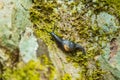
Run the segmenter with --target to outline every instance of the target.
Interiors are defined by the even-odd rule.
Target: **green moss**
[[[43,58],[41,59],[45,60],[41,63],[40,61],[34,62],[36,61],[31,61],[26,64],[22,63],[20,63],[13,69],[12,69],[8,67],[6,67],[3,75],[4,80],[41,80],[45,78],[51,80],[53,80],[55,75],[55,70],[53,66],[47,59],[47,57],[43,56]]]
[[[66,39],[76,42],[81,43],[85,43],[88,45],[85,45],[87,55],[85,56],[80,52],[75,53],[71,53],[71,54],[75,54],[75,56],[67,55],[67,60],[75,63],[75,66],[80,66],[82,69],[82,71],[80,71],[80,76],[85,77],[85,79],[94,80],[98,80],[103,78],[104,71],[101,70],[100,66],[98,66],[98,62],[94,60],[94,57],[97,55],[103,54],[103,48],[106,47],[102,45],[105,44],[109,42],[113,37],[117,37],[119,33],[118,34],[119,28],[117,31],[113,32],[105,32],[104,30],[97,26],[92,26],[91,22],[90,21],[90,17],[88,17],[86,18],[85,12],[86,14],[86,9],[81,13],[77,10],[78,4],[79,6],[79,1],[75,2],[75,1],[70,3],[67,1],[62,4],[61,4],[56,1],[43,1],[35,0],[34,3],[33,7],[30,9],[31,15],[31,21],[33,22],[34,26],[34,30],[36,35],[44,40],[48,46],[52,48],[54,42],[55,41],[51,40],[51,36],[44,30],[51,31],[52,31],[55,24],[55,33]],[[109,2],[107,2],[105,3],[101,1],[102,2],[98,5],[97,6],[94,10],[94,12],[98,13],[102,10],[103,11],[107,9],[103,7]],[[90,68],[87,67],[91,64],[88,63],[91,61],[92,61],[95,68],[93,68],[92,72],[88,74],[85,73],[89,72]],[[70,80],[70,78],[69,74],[66,74],[63,78],[63,80]],[[111,0],[107,0],[109,1]]]
[[[22,79],[27,80],[34,80],[32,79],[37,80],[39,80],[39,76],[40,76],[36,69],[40,69],[41,70],[40,68],[42,67],[40,66],[36,68],[34,67],[38,66],[37,63],[33,62],[34,61],[30,61],[27,65],[23,65],[25,66],[20,68],[21,67],[16,67],[18,68],[13,70],[13,72],[11,68],[7,68],[4,73],[3,75],[5,79],[6,80],[24,80]]]
[[[120,10],[119,12],[120,6],[120,0],[103,0],[101,1],[105,3],[104,4],[109,6],[109,10],[108,8],[109,13],[113,14],[119,18],[120,20]],[[101,2],[100,0],[99,2]]]
[[[72,80],[72,79],[70,75],[71,74],[66,73],[65,75],[64,73],[64,77],[63,75],[62,80]]]
[[[38,37],[42,38],[46,44],[52,45],[53,44],[53,40],[52,42],[50,34],[45,31],[47,31],[52,32],[54,28],[54,26],[57,20],[58,20],[57,15],[55,12],[55,9],[53,8],[57,7],[56,2],[54,1],[47,1],[49,2],[42,1],[34,0],[35,3],[34,3],[32,8],[30,9],[31,19],[31,20],[34,24],[34,31],[37,36]],[[56,25],[55,27],[57,27]]]

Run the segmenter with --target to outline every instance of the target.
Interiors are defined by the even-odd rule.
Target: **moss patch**
[[[29,61],[27,64],[21,63],[23,62],[18,63],[18,65],[14,68],[12,69],[8,67],[6,67],[3,75],[2,76],[4,80],[39,80],[46,79],[53,80],[55,75],[55,70],[53,66],[49,61],[48,63],[48,60],[46,56],[43,56],[41,57],[43,61],[42,62],[38,61],[38,62],[33,61]]]
[[[98,80],[103,78],[103,75],[105,72],[101,70],[100,66],[98,66],[99,62],[95,61],[95,56],[103,54],[104,52],[103,50],[105,46],[102,45],[107,43],[112,39],[110,38],[116,37],[118,36],[119,28],[117,31],[113,32],[105,32],[104,30],[97,26],[93,26],[90,21],[90,16],[86,16],[86,9],[85,7],[81,13],[79,12],[77,7],[79,6],[80,2],[78,1],[72,1],[74,2],[66,1],[61,3],[57,1],[44,1],[34,0],[34,2],[33,6],[30,10],[31,14],[31,21],[33,22],[34,26],[34,30],[36,35],[44,40],[48,46],[52,47],[52,44],[55,42],[51,39],[50,35],[44,30],[51,31],[52,31],[55,24],[55,33],[62,37],[62,38],[70,40],[76,42],[85,46],[86,51],[87,55],[85,56],[80,52],[78,52],[74,55],[76,56],[68,56],[67,58],[68,62],[73,62],[78,66],[82,67],[82,71],[80,71],[81,73],[79,74],[83,76],[81,77],[85,77],[85,79]],[[99,10],[101,9],[101,5],[97,5],[93,12],[101,11]],[[102,8],[102,11],[106,10],[104,9],[106,8]],[[102,6],[103,7],[104,7],[104,3]],[[99,4],[98,2],[97,4]]]

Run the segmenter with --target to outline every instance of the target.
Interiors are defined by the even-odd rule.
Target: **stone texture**
[[[104,70],[108,72],[109,73],[105,74],[105,80],[119,80],[120,78],[120,63],[119,65],[120,61],[119,59],[120,55],[120,51],[119,47],[120,49],[120,43],[119,45],[120,41],[120,37],[118,36],[119,37],[115,37],[116,38],[116,42],[114,43],[109,42],[107,43],[102,44],[107,46],[104,48],[104,54],[103,54],[98,57],[99,62],[100,60],[101,66]],[[97,25],[102,28],[106,33],[107,31],[107,33],[116,31],[119,27],[120,29],[119,23],[116,17],[105,12],[101,12],[97,15],[93,15],[92,17],[92,21],[93,25]],[[112,40],[114,38],[112,35],[110,38]],[[111,50],[111,46],[112,48],[115,50]],[[110,56],[111,54],[111,58]],[[96,22],[98,23],[95,23]],[[109,77],[106,77],[107,76]]]
[[[23,61],[25,62],[29,62],[31,60],[37,60],[37,56],[36,52],[38,47],[37,39],[36,38],[33,34],[33,32],[31,28],[26,27],[26,29],[24,35],[20,36],[22,37],[19,44],[20,54],[22,58]]]
[[[55,67],[57,70],[57,78],[55,79],[59,78],[66,73],[70,73],[73,78],[72,80],[76,80],[74,79],[79,77],[78,71],[79,73],[80,68],[76,68],[70,63],[66,61],[66,56],[57,46],[53,44],[54,50],[52,50],[50,46],[48,46],[40,39],[36,39],[36,38],[33,33],[32,28],[33,25],[32,24],[29,19],[29,11],[26,10],[31,6],[31,0],[0,0],[0,74],[2,73],[2,69],[3,65],[8,65],[6,61],[9,61],[9,55],[5,54],[7,50],[10,54],[15,52],[13,51],[19,48],[21,57],[24,62],[27,62],[32,59],[33,60],[37,60],[37,55],[38,57],[44,54],[46,54],[50,59],[53,63]],[[120,78],[120,58],[119,60],[120,55],[120,51],[119,47],[116,54],[109,60],[108,60],[110,53],[110,43],[106,43],[107,45],[105,49],[104,48],[105,54],[98,56],[100,57],[96,59],[99,60],[101,64],[101,68],[102,68],[110,73],[105,74],[104,78],[106,79],[104,80],[119,80]],[[117,19],[113,16],[105,12],[100,12],[100,14],[92,16],[92,21],[93,25],[97,25],[103,29],[107,32],[112,31],[112,32],[117,30],[117,28],[119,28]],[[120,37],[118,37],[117,39],[118,43],[119,44],[117,45],[120,46]],[[81,7],[85,5],[80,4],[79,3],[79,7],[82,6]],[[80,13],[82,9],[78,8],[79,10]],[[5,61],[5,64],[4,63]]]
[[[0,0],[0,19],[1,17],[0,22],[0,48],[5,50],[4,53],[2,53],[0,54],[1,60],[0,60],[3,64],[3,61],[7,58],[9,58],[10,60],[10,56],[14,57],[16,57],[12,55],[20,56],[18,55],[19,53],[19,48],[18,50],[19,43],[22,38],[22,36],[26,28],[27,27],[32,28],[32,24],[30,20],[29,19],[29,12],[26,10],[28,8],[31,6],[31,2],[30,0],[26,0],[24,4],[22,0],[17,1],[19,0]],[[11,59],[12,61],[14,61],[12,57]],[[36,39],[36,43],[37,45],[37,41]],[[25,6],[27,8],[25,9]],[[0,51],[3,52],[3,51],[4,50]],[[5,56],[6,54],[7,56],[7,57]]]

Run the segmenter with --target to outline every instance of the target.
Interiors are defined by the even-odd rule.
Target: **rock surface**
[[[21,35],[21,39],[19,44],[20,54],[22,58],[23,61],[27,63],[28,62],[31,60],[37,60],[37,53],[36,53],[38,46],[37,40],[35,36],[34,37],[32,29],[28,28],[27,26],[24,34],[25,35]]]
[[[33,36],[32,25],[32,24],[30,20],[29,19],[29,13],[26,9],[30,7],[31,5],[31,1],[27,0],[24,2],[21,0],[22,1],[12,0],[0,0],[0,19],[1,17],[0,24],[0,46],[1,50],[2,50],[0,55],[1,59],[1,62],[4,63],[3,61],[4,61],[12,56],[11,61],[14,56],[15,59],[14,55],[18,56],[19,58],[19,56],[15,54],[19,54],[19,49],[20,53],[24,51],[21,51],[23,48],[25,49],[25,45],[22,44],[21,45],[22,41],[29,45],[26,45],[26,48],[29,48],[29,50],[27,51],[31,51],[30,50],[30,46],[28,46],[33,43],[33,45],[32,45],[35,49],[36,50],[31,50],[32,53],[35,54],[36,54],[37,47],[34,47],[35,45],[38,46],[37,41],[38,40]],[[22,35],[24,34],[24,32],[28,26],[29,30],[28,32],[31,31],[30,35],[32,35],[35,39],[29,38],[29,33],[26,33],[26,37]],[[28,43],[24,41],[23,40],[24,37],[29,39],[28,40],[28,41],[33,40],[33,42]],[[34,40],[36,39],[36,43],[34,45]],[[27,6],[25,10],[24,6]],[[19,48],[19,43],[20,45],[20,49]],[[7,57],[5,56],[6,54],[7,56]],[[30,52],[29,52],[28,53],[30,54]],[[22,45],[22,49],[21,47]],[[26,54],[27,56],[27,52]],[[10,61],[9,62],[10,64]]]
[[[113,43],[114,42],[110,43],[112,42],[106,43],[104,43],[102,44],[107,46],[104,48],[104,52],[106,52],[100,56],[99,55],[99,60],[101,64],[101,66],[103,69],[108,71],[109,73],[107,74],[105,75],[110,77],[105,77],[106,80],[119,80],[120,78],[120,74],[119,76],[120,69],[119,64],[120,66],[119,62],[120,63],[119,57],[120,55],[119,56],[120,50],[119,51],[120,43],[119,45],[120,41],[119,35],[118,37],[113,37],[112,34],[110,38],[111,40],[115,38],[117,40]],[[96,26],[97,25],[102,28],[105,32],[109,33],[110,32],[115,32],[119,27],[120,29],[119,23],[116,17],[109,14],[105,12],[100,12],[100,14],[96,15],[96,19],[94,14],[92,17],[92,22],[95,26],[95,22],[97,22]]]
[[[42,39],[43,38],[36,38],[33,31],[33,25],[29,19],[30,15],[28,10],[32,4],[32,0],[0,0],[0,74],[3,73],[2,71],[3,66],[11,66],[11,60],[12,60],[10,55],[14,55],[20,57],[21,57],[22,60],[27,63],[28,62],[31,60],[38,60],[37,56],[38,57],[42,56],[44,53],[49,59],[50,62],[51,60],[56,70],[55,79],[60,80],[62,75],[63,76],[67,73],[69,73],[72,78],[72,80],[76,80],[76,78],[80,79],[81,78],[85,76],[83,76],[81,77],[79,73],[80,72],[82,68],[80,67],[75,67],[72,62],[68,62],[67,59],[68,54],[65,53],[58,48],[56,44],[49,45],[45,43]],[[99,55],[96,60],[100,61],[101,67],[104,70],[108,72],[104,76],[104,80],[119,80],[120,78],[120,58],[119,60],[120,54],[120,36],[114,38],[116,39],[115,43],[104,43],[103,41],[103,47],[105,46],[104,50],[104,54]],[[91,22],[93,26],[97,25],[106,32],[113,32],[120,28],[119,23],[119,22],[115,16],[111,15],[106,12],[101,12],[98,14],[93,14],[91,18]],[[77,8],[79,12],[82,12],[82,10],[84,6],[81,2]],[[94,65],[93,65],[89,63],[89,68],[94,68]],[[110,36],[110,41],[115,37],[111,36]],[[88,15],[90,11],[90,16],[91,14],[92,10],[89,10]],[[44,80],[48,80],[46,78],[44,76]],[[59,1],[59,3],[62,3],[62,1]],[[67,6],[62,5],[65,7]],[[15,55],[18,54],[20,55]]]

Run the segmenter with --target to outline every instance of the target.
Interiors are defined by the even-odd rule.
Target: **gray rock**
[[[26,27],[25,33],[24,34],[21,39],[19,44],[20,54],[24,62],[29,62],[31,60],[37,60],[37,52],[36,54],[38,46],[38,45],[36,37],[33,35],[33,32],[31,28]]]
[[[117,39],[117,42],[114,44],[109,43],[111,42],[105,43],[103,43],[107,46],[104,48],[104,51],[105,53],[99,56],[99,59],[101,66],[102,69],[108,72],[108,73],[104,75],[104,79],[107,80],[119,80],[120,78],[120,59],[119,61],[120,53],[119,55],[120,51],[119,49],[120,45],[120,40],[119,36],[115,38]],[[97,26],[102,28],[104,32],[108,33],[110,32],[114,32],[117,31],[118,27],[119,29],[119,24],[117,19],[116,17],[105,12],[101,12],[97,15],[93,15],[92,18],[92,24],[95,25],[99,25]],[[110,39],[114,38],[116,36],[111,35],[110,34]],[[113,47],[117,47],[116,48],[116,49],[114,48],[114,50],[111,49],[111,45],[113,45]],[[101,32],[101,36],[102,34],[103,32]],[[113,56],[110,56],[111,55]],[[106,77],[107,76],[109,77]]]
[[[10,59],[10,55],[11,56],[18,54],[19,54],[18,48],[22,33],[23,33],[26,27],[32,27],[32,24],[30,20],[29,19],[29,12],[25,10],[23,6],[27,7],[28,9],[31,5],[31,0],[26,0],[24,3],[24,5],[22,1],[12,0],[1,0],[0,3],[0,19],[1,17],[0,22],[0,47],[2,51],[3,52],[2,48],[3,49],[6,51],[4,51],[5,53],[2,54],[2,52],[0,55],[2,64],[3,62],[6,58],[8,58]],[[6,54],[7,53],[5,52],[9,53],[10,54]],[[5,55],[6,55],[8,56],[6,57]],[[17,54],[16,52],[17,50]]]
[[[45,54],[50,60],[48,48],[44,41],[42,39],[38,38],[37,41],[39,46],[37,50],[37,57],[39,57]]]

